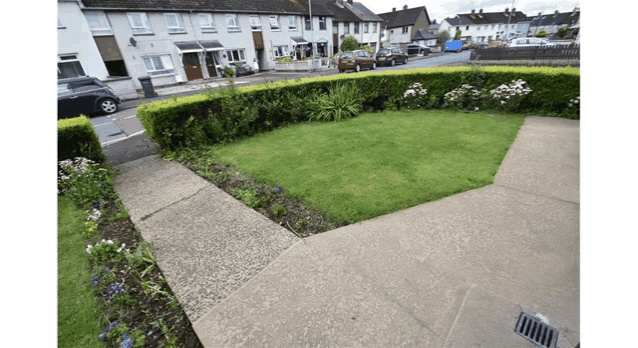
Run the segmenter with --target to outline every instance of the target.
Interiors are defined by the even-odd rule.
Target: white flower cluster
[[[570,101],[568,105],[570,107],[571,107],[576,104],[579,104],[580,98],[580,96],[579,96],[575,99],[570,99]]]
[[[480,96],[481,92],[474,87],[468,84],[465,84],[458,88],[457,88],[452,91],[445,94],[444,99],[447,101],[454,101],[462,98],[468,96],[476,98]]]
[[[97,221],[100,218],[101,214],[100,210],[94,208],[92,212],[87,218],[87,220]],[[87,211],[88,214],[91,211]]]
[[[89,244],[86,249],[85,249],[88,254],[91,254],[91,250],[96,247],[97,247],[103,243],[108,244],[113,244],[115,243],[111,240],[106,240],[102,239],[102,241],[97,243],[93,246]],[[123,244],[117,250],[118,253],[122,251],[125,246],[125,243],[121,243]],[[129,251],[129,249],[126,249],[126,251]]]
[[[60,161],[59,164],[62,169],[67,173],[73,172],[82,173],[86,172],[90,166],[98,166],[95,162],[86,158],[80,157],[76,157],[73,161],[69,160]],[[61,171],[60,170],[60,174],[62,175],[66,174]],[[68,180],[68,175],[67,178]]]
[[[417,82],[410,87],[412,88],[407,90],[404,94],[404,98],[411,97],[417,97],[415,96],[420,95],[422,96],[427,94],[427,89],[423,88],[421,83]]]
[[[508,100],[512,97],[519,96],[524,96],[528,94],[533,90],[524,86],[526,82],[520,79],[518,80],[512,80],[512,84],[508,85],[503,84],[495,89],[490,91],[490,93],[494,99],[500,100],[502,104],[506,104]]]

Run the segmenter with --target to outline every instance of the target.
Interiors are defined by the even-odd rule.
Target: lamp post
[[[309,11],[311,27],[311,57],[312,71],[315,72],[315,62],[314,58],[315,54],[314,49],[314,28],[312,14],[311,4],[311,0],[308,0],[309,7]]]
[[[506,33],[506,40],[509,40],[509,33],[510,23],[512,12],[513,11],[510,11],[507,24]],[[513,0],[512,3],[512,9],[514,9],[514,4],[515,0]]]

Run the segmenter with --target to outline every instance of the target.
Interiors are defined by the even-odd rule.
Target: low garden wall
[[[525,81],[525,87],[532,91],[521,100],[515,111],[519,112],[579,119],[579,108],[572,103],[580,96],[580,70],[575,68],[501,67],[472,68],[468,67],[447,67],[375,72],[329,76],[238,88],[236,93],[223,92],[191,96],[145,104],[139,107],[137,114],[146,130],[146,134],[163,148],[168,149],[205,143],[223,142],[269,130],[287,124],[301,122],[308,120],[309,96],[330,91],[334,86],[346,84],[353,89],[366,111],[395,110],[409,108],[434,109],[448,107],[450,93],[464,85],[481,86],[481,90],[489,91],[518,79]],[[415,83],[420,83],[419,91],[427,90],[427,102],[408,105],[404,102]],[[480,104],[481,109],[497,107],[501,104]]]
[[[105,162],[106,156],[102,150],[100,142],[91,122],[88,117],[82,116],[73,118],[58,120],[58,161],[61,161],[78,157],[83,157],[99,163]]]

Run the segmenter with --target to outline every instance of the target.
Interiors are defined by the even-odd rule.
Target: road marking
[[[128,117],[123,118],[122,120],[125,120],[131,118],[136,117],[136,114],[133,115]]]
[[[112,124],[112,122],[108,122],[106,123],[95,125],[94,126],[94,127],[106,125]]]
[[[131,134],[131,135],[116,139],[106,142],[100,144],[103,146],[110,145],[110,144],[122,141],[130,138],[134,136],[139,135],[145,132],[145,130],[142,130],[142,131]]]

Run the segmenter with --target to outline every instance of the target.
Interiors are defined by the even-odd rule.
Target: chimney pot
[[[472,9],[471,12],[473,15],[475,13],[475,9]]]
[[[516,12],[516,8],[512,8],[512,13],[515,13]]]
[[[408,9],[408,5],[407,4],[403,6],[403,10],[407,10]]]
[[[507,13],[509,13],[509,8],[506,8],[504,12]]]
[[[538,15],[539,17],[542,16],[542,12],[539,12]]]
[[[347,0],[350,5],[354,4],[353,3],[353,0]]]
[[[558,10],[555,10],[555,13],[556,15],[560,13],[559,12]]]
[[[395,12],[396,11],[396,7],[393,7],[392,10],[392,12]]]

